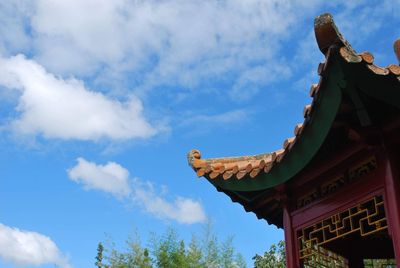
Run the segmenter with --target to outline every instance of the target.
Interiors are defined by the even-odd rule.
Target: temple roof
[[[303,109],[304,121],[294,126],[294,136],[284,140],[282,147],[272,152],[256,155],[236,157],[212,158],[203,159],[199,150],[193,150],[189,152],[188,157],[189,164],[199,177],[204,176],[217,186],[230,190],[243,190],[238,183],[231,181],[247,180],[248,190],[257,190],[268,188],[288,180],[301,170],[317,151],[327,134],[333,121],[340,103],[341,93],[334,92],[328,93],[330,84],[328,73],[340,73],[329,69],[335,69],[335,63],[343,61],[351,65],[366,69],[373,75],[384,77],[400,82],[400,66],[393,64],[385,67],[381,67],[374,64],[374,56],[368,52],[357,53],[343,37],[338,30],[330,14],[323,14],[315,19],[314,27],[316,39],[320,50],[325,56],[325,62],[319,64],[318,71],[320,78],[319,83],[311,85],[310,90],[311,103]],[[301,152],[299,157],[292,156],[297,147],[297,151],[311,151],[303,154],[303,165],[292,162],[301,159]],[[395,52],[400,62],[400,39],[395,42],[394,47]],[[324,109],[331,110],[330,116],[325,115]],[[264,180],[262,184],[251,182],[255,180]],[[318,140],[307,143],[306,139],[314,139]],[[311,125],[315,128],[323,127],[321,129],[313,130]],[[318,119],[323,113],[325,118]],[[345,80],[342,76],[336,80]],[[347,85],[340,85],[341,89]],[[322,125],[317,125],[320,120]],[[308,144],[313,144],[310,148]]]

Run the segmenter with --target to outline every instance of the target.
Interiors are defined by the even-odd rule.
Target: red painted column
[[[287,268],[297,268],[299,267],[299,263],[298,256],[296,248],[296,243],[294,231],[293,229],[291,216],[287,204],[284,204],[283,213],[283,221],[285,238],[286,260],[287,264]]]
[[[398,178],[396,172],[394,172],[392,164],[388,157],[385,162],[385,188],[387,204],[388,215],[387,216],[389,226],[392,236],[393,243],[396,261],[398,266],[400,263],[400,183]]]

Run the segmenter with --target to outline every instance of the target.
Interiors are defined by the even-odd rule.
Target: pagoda
[[[368,267],[366,260],[380,260],[382,265],[387,259],[386,267],[400,267],[400,66],[393,64],[383,68],[375,65],[373,56],[370,52],[357,53],[339,32],[330,14],[324,14],[315,18],[314,29],[317,43],[326,60],[318,65],[319,83],[311,86],[310,93],[312,100],[304,109],[304,122],[294,127],[294,136],[285,140],[281,149],[272,152],[251,156],[215,158],[203,159],[199,150],[192,150],[188,155],[189,164],[199,177],[205,177],[219,192],[223,192],[249,212],[253,212],[260,219],[284,229],[286,249],[287,267]],[[400,38],[394,45],[395,52],[400,62]]]

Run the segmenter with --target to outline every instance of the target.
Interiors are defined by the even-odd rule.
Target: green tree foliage
[[[141,245],[140,240],[136,234],[135,239],[129,238],[127,241],[127,252],[121,252],[115,249],[115,245],[111,242],[111,249],[105,249],[103,250],[109,254],[103,256],[102,252],[102,258],[103,262],[98,260],[99,252],[96,258],[98,267],[111,268],[149,268],[153,267],[152,262],[148,248],[142,248]]]
[[[233,238],[231,237],[220,243],[212,231],[210,225],[207,225],[202,235],[203,239],[199,240],[194,234],[190,242],[187,246],[184,240],[180,239],[177,233],[171,229],[166,232],[162,235],[153,234],[150,240],[149,248],[143,247],[137,235],[134,239],[128,239],[127,246],[125,251],[117,250],[113,244],[110,249],[103,249],[101,242],[101,251],[98,247],[98,253],[96,257],[96,266],[104,268],[201,268],[205,267],[212,268],[242,268],[246,267],[245,263],[242,256],[236,252],[233,246]],[[106,254],[103,255],[103,250]]]
[[[149,251],[147,248],[142,248],[139,236],[136,233],[136,237],[137,238],[133,239],[132,238],[128,239],[127,244],[129,249],[128,253],[125,253],[125,259],[124,261],[127,265],[127,267],[148,268],[152,268],[151,263],[152,262]]]
[[[202,268],[202,262],[204,254],[204,253],[200,247],[199,244],[198,239],[194,236],[193,235],[187,251],[187,263],[188,267],[195,268]]]
[[[285,268],[286,266],[285,249],[285,245],[284,241],[280,241],[277,245],[273,244],[268,251],[265,252],[263,256],[261,256],[257,254],[253,257],[254,263],[254,267],[257,268]]]
[[[103,255],[104,248],[102,244],[103,243],[99,243],[98,245],[96,259],[95,257],[96,261],[95,264],[98,268],[102,268],[104,266],[102,265]]]

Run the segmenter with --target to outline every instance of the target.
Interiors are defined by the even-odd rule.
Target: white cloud
[[[312,18],[319,13],[326,11],[333,12],[344,33],[351,32],[356,37],[365,36],[378,31],[388,17],[393,18],[400,14],[395,1],[374,1],[367,4],[363,1],[340,1],[330,2],[314,0],[310,1],[216,0],[193,1],[175,0],[160,1],[102,0],[71,0],[65,1],[40,0],[36,1],[11,1],[12,4],[3,4],[4,8],[0,18],[0,49],[12,54],[18,51],[31,54],[34,59],[52,73],[83,78],[89,77],[94,81],[102,85],[113,86],[109,89],[115,94],[123,94],[135,87],[138,93],[161,86],[167,86],[172,89],[195,88],[208,81],[216,82],[229,80],[231,84],[221,89],[232,91],[227,95],[236,100],[244,100],[254,97],[261,88],[288,78],[290,74],[299,75],[299,71],[294,69],[302,65],[293,60],[293,55],[298,55],[297,48],[304,38],[304,29],[312,30]],[[300,51],[301,54],[310,54],[309,51]],[[129,84],[131,88],[120,86]]]
[[[380,31],[387,22],[389,20],[394,17],[400,18],[399,5],[400,1],[388,0],[383,1],[374,1],[374,3],[367,5],[361,1],[346,1],[341,3],[342,7],[335,17],[335,20],[340,28],[341,31],[348,39],[352,45],[357,45],[374,35],[375,33]],[[391,40],[388,42],[392,42],[395,40]]]
[[[202,57],[210,59],[214,58],[216,53],[226,56],[235,53],[238,57],[249,58],[255,58],[257,52],[262,52],[262,56],[270,53],[272,47],[255,51],[249,49],[250,42],[257,40],[261,34],[267,33],[273,42],[272,36],[285,30],[292,20],[291,18],[281,19],[284,12],[291,10],[292,4],[280,1],[201,1],[184,1],[180,0],[166,1],[127,1],[123,0],[109,1],[83,1],[75,0],[54,2],[47,0],[37,1],[36,11],[32,16],[32,27],[37,34],[36,41],[38,56],[49,66],[60,71],[69,71],[84,68],[82,65],[76,66],[73,58],[64,62],[54,62],[52,48],[67,54],[83,55],[89,65],[95,62],[94,68],[105,62],[110,64],[129,61],[131,65],[142,64],[146,62],[148,57],[155,54],[160,57],[158,72],[165,75],[176,70],[182,64],[192,63]],[[229,46],[231,50],[225,50]]]
[[[312,17],[324,11],[332,11],[343,32],[354,34],[354,41],[378,32],[388,18],[398,17],[398,1],[374,1],[368,4],[363,1],[342,1],[328,2],[315,0],[311,1],[213,0],[196,1],[172,0],[163,1],[99,0],[71,0],[65,1],[40,0],[36,1],[10,1],[0,4],[0,51],[6,51],[6,55],[22,52],[29,53],[36,62],[47,69],[46,76],[51,73],[90,79],[93,84],[108,85],[110,95],[120,96],[133,88],[137,94],[159,87],[165,87],[178,93],[188,94],[187,88],[206,88],[201,84],[225,82],[218,90],[231,91],[226,95],[235,100],[247,100],[253,97],[262,89],[274,83],[293,77],[297,80],[305,69],[315,68],[315,55],[319,55],[312,32]],[[37,104],[20,103],[19,110],[23,113],[16,127],[20,132],[41,133],[46,137],[72,138],[88,140],[103,138],[122,139],[152,136],[156,130],[143,118],[141,102],[136,97],[126,103],[108,99],[104,113],[110,116],[100,124],[96,116],[90,116],[92,124],[83,124],[88,120],[76,120],[76,109],[72,109],[71,117],[78,127],[72,127],[71,120],[66,122],[52,119],[52,114]],[[60,84],[80,88],[92,96],[96,95],[96,104],[105,99],[104,95],[94,93],[75,80],[63,80],[53,76]],[[98,105],[88,105],[89,114],[98,114]],[[29,116],[24,112],[29,108],[36,112]],[[39,115],[45,119],[39,124],[36,119]],[[56,123],[67,126],[68,129],[58,127]],[[312,43],[312,50],[303,50],[311,47],[307,43]],[[60,107],[71,105],[68,101]],[[53,127],[48,127],[50,120]]]
[[[239,77],[234,85],[230,94],[232,98],[237,101],[245,100],[249,99],[255,95],[263,86],[267,85],[272,82],[279,78],[285,80],[291,75],[291,71],[289,65],[282,62],[278,63],[272,63],[273,67],[269,66],[269,64],[265,65],[252,67],[242,73]]]
[[[218,114],[210,115],[191,115],[180,123],[180,126],[184,126],[197,125],[203,128],[205,124],[209,125],[213,124],[217,124],[226,125],[234,123],[235,124],[239,123],[240,121],[248,119],[249,115],[249,111],[242,109],[235,109],[237,110],[233,110]]]
[[[203,222],[207,219],[205,213],[200,203],[189,198],[178,197],[172,202],[165,199],[163,195],[158,193],[152,183],[140,180],[139,178],[133,178],[132,193],[131,199],[149,213],[159,218],[174,220],[180,223],[189,224]]]
[[[167,200],[164,195],[165,189],[159,192],[153,184],[148,181],[144,181],[138,178],[129,179],[129,171],[120,165],[114,162],[109,162],[104,165],[99,165],[93,162],[90,162],[82,158],[77,158],[78,162],[76,166],[68,170],[68,176],[74,181],[83,184],[85,189],[95,189],[110,193],[119,198],[124,197],[128,202],[132,202],[143,209],[147,212],[159,218],[163,219],[174,220],[180,223],[189,224],[204,222],[206,218],[202,205],[198,202],[188,198],[177,196],[173,202]]]
[[[315,1],[286,1],[274,0],[270,1],[254,0],[243,1],[239,0],[219,1],[212,0],[198,1],[170,0],[166,1],[94,0],[74,0],[62,1],[38,0],[33,3],[32,12],[28,14],[23,13],[29,24],[31,33],[26,32],[27,38],[31,39],[35,59],[53,73],[95,76],[97,81],[107,81],[115,79],[125,79],[121,73],[129,73],[129,77],[135,77],[136,86],[146,89],[161,85],[178,85],[186,87],[194,87],[210,78],[217,80],[234,73],[234,77],[249,76],[244,73],[255,64],[270,70],[275,74],[281,70],[281,62],[277,62],[281,54],[281,40],[289,37],[307,16],[312,16],[317,5]],[[259,78],[267,84],[280,79],[275,75],[271,75],[268,80],[258,75],[252,78],[256,83]]]
[[[66,258],[60,251],[54,242],[48,237],[39,233],[30,231],[22,230],[4,225],[0,223],[0,257],[5,261],[14,263],[18,265],[37,265],[54,264],[63,268],[68,268],[72,267],[68,263]]]
[[[12,53],[24,51],[29,49],[31,40],[29,35],[24,31],[26,30],[27,18],[29,18],[33,9],[30,1],[0,1],[0,55],[4,53]]]
[[[112,194],[118,197],[122,197],[130,195],[130,187],[128,179],[129,177],[129,171],[118,164],[113,162],[109,162],[104,165],[98,165],[92,162],[90,162],[82,158],[78,158],[77,161],[78,161],[77,165],[72,168],[68,170],[68,174],[71,180],[83,184],[85,189],[95,189],[104,191]]]
[[[18,89],[21,93],[17,109],[20,117],[11,123],[11,128],[16,132],[22,134],[41,134],[47,138],[90,140],[97,140],[102,138],[117,139],[145,138],[154,135],[156,131],[145,119],[142,114],[143,107],[139,99],[132,96],[129,101],[123,103],[109,98],[100,93],[88,90],[81,81],[74,79],[65,80],[47,72],[44,68],[34,61],[26,59],[22,54],[11,58],[0,58],[0,85],[5,87]]]

